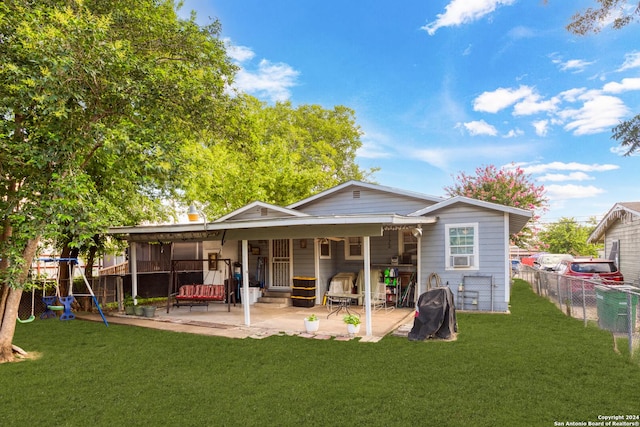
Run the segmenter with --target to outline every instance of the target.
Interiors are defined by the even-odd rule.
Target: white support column
[[[366,336],[372,336],[371,302],[371,281],[370,279],[371,275],[370,266],[370,237],[365,235],[363,239],[364,271],[364,280],[365,284],[364,289],[365,320]]]
[[[134,299],[134,304],[137,305],[137,301],[136,297],[138,293],[137,263],[136,244],[135,242],[130,242],[129,247],[130,266],[130,270],[132,281],[132,296]]]
[[[422,233],[417,238],[417,249],[416,280],[416,284],[414,298],[414,305],[416,304],[419,296],[420,296],[421,292],[422,275],[421,260]]]
[[[248,255],[248,240],[242,240],[242,293],[241,298],[244,311],[244,318],[246,326],[250,326],[250,308],[249,285]]]

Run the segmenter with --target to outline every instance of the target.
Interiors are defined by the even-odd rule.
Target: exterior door
[[[291,285],[291,252],[291,239],[278,239],[271,242],[271,271],[270,289],[289,289]]]

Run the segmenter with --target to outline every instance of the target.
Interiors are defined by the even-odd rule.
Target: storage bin
[[[294,296],[292,295],[291,297],[292,301],[292,305],[296,307],[314,307],[315,303],[315,296],[311,297]]]

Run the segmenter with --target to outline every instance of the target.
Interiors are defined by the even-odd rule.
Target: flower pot
[[[134,315],[135,313],[134,306],[125,306],[125,314],[128,315]]]
[[[143,306],[143,312],[145,317],[149,317],[150,318],[155,316],[156,306]]]
[[[318,331],[319,327],[319,320],[311,321],[304,319],[305,329],[308,333],[314,332]]]
[[[137,316],[143,316],[144,314],[143,307],[138,305],[134,306],[134,314]]]
[[[360,328],[360,324],[356,325],[352,324],[347,324],[347,330],[350,335],[354,335],[358,333],[359,333]]]

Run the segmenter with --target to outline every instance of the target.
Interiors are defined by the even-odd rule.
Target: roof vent
[[[263,206],[260,210],[260,214],[262,217],[266,217],[268,214],[268,208],[264,207]]]
[[[360,190],[354,190],[353,193],[353,199],[359,199],[361,195]]]

